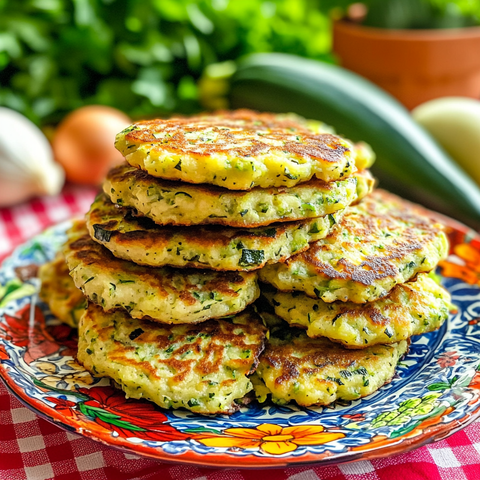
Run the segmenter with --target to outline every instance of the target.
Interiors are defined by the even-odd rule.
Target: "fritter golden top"
[[[385,277],[394,275],[398,272],[397,261],[406,257],[409,253],[419,250],[437,237],[443,229],[441,225],[422,215],[418,215],[414,206],[409,205],[405,202],[396,202],[396,198],[384,192],[377,191],[371,198],[365,198],[359,211],[351,211],[345,218],[342,229],[335,232],[323,241],[313,244],[303,255],[307,263],[313,265],[318,273],[333,278],[349,279],[369,286],[375,281]],[[328,262],[323,261],[337,248],[349,253],[358,252],[362,259],[361,264],[349,259],[347,255],[339,257],[335,268]],[[349,235],[343,235],[347,231]]]
[[[257,121],[253,113],[250,119],[240,118],[233,115],[224,114],[220,117],[206,117],[196,121],[192,118],[179,118],[164,120],[153,120],[136,123],[137,127],[126,134],[126,140],[133,143],[149,144],[154,148],[160,147],[162,151],[169,151],[185,155],[191,152],[203,156],[210,156],[219,153],[226,153],[232,156],[248,157],[268,152],[286,153],[299,158],[308,157],[321,159],[332,163],[336,163],[343,158],[348,149],[334,134],[322,134],[316,135],[306,129],[295,128],[295,122],[269,122]],[[298,135],[302,135],[302,142],[298,139]],[[258,128],[265,128],[264,133]]]
[[[376,190],[355,207],[351,207],[345,215],[341,226],[325,238],[311,244],[309,249],[304,252],[287,259],[285,263],[268,266],[260,272],[260,278],[272,284],[282,291],[297,290],[305,291],[309,296],[321,298],[327,302],[338,300],[360,303],[372,301],[385,295],[397,284],[407,281],[418,273],[432,270],[448,253],[448,241],[441,224],[429,217],[424,209],[387,192]]]
[[[408,342],[403,340],[398,343],[387,345],[376,345],[360,350],[348,350],[324,338],[310,338],[301,330],[290,327],[270,314],[262,312],[263,317],[269,327],[269,339],[255,374],[265,384],[260,389],[261,383],[254,381],[257,396],[263,397],[270,392],[275,403],[285,404],[293,400],[302,406],[327,405],[338,399],[349,400],[356,400],[372,393],[392,379],[398,361],[408,350]]]
[[[210,183],[234,190],[247,190],[254,187],[291,186],[316,176],[326,182],[346,177],[356,171],[355,161],[356,151],[352,144],[338,136],[328,133],[322,133],[323,124],[285,115],[264,114],[243,110],[235,112],[218,112],[214,114],[184,118],[158,119],[138,122],[118,134],[115,145],[123,153],[130,164],[141,168],[153,176],[192,183]]]
[[[327,337],[332,341],[341,343],[346,348],[365,348],[372,345],[393,343],[440,328],[447,319],[451,308],[450,294],[426,273],[419,273],[414,281],[396,285],[387,296],[366,304],[356,304],[352,302],[342,302],[326,303],[319,299],[311,298],[301,292],[270,292],[265,289],[264,294],[275,309],[275,313],[291,325],[305,328],[309,337]]]
[[[131,398],[146,398],[165,408],[175,408],[184,407],[195,412],[208,414],[223,413],[232,413],[240,408],[236,401],[241,400],[253,387],[247,376],[255,371],[264,345],[265,328],[255,312],[249,309],[229,319],[211,320],[198,325],[183,325],[166,326],[144,320],[133,319],[122,311],[105,312],[99,307],[90,304],[79,325],[79,337],[78,360],[89,370],[98,375],[112,377]]]

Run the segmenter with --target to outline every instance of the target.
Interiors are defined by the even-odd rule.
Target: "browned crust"
[[[328,366],[332,366],[340,370],[345,370],[356,365],[360,361],[365,359],[366,355],[366,350],[372,350],[369,354],[369,361],[375,365],[381,362],[380,358],[373,353],[381,346],[371,347],[365,350],[351,349],[346,349],[340,345],[323,338],[311,340],[307,343],[301,343],[294,340],[287,344],[281,344],[269,343],[266,348],[262,356],[262,361],[271,367],[280,370],[280,376],[279,374],[274,383],[279,386],[288,382],[294,381],[302,375],[311,375]],[[323,381],[326,383],[332,383],[325,380]],[[407,340],[409,346],[411,341]]]
[[[201,270],[185,269],[181,270],[183,281],[181,288],[176,287],[176,282],[172,280],[178,275],[178,270],[167,267],[144,267],[125,260],[116,258],[110,251],[90,238],[84,222],[79,222],[73,227],[79,238],[68,243],[66,254],[71,255],[81,263],[87,265],[94,264],[104,272],[110,271],[113,273],[124,272],[129,275],[133,275],[156,290],[158,296],[168,296],[171,291],[175,292],[185,304],[194,304],[196,300],[192,293],[199,290],[197,285],[188,281],[188,275],[201,274]],[[239,297],[237,291],[246,281],[244,277],[237,272],[216,272],[214,278],[205,283],[204,289],[218,292],[231,297]],[[228,284],[234,284],[235,290],[230,288]]]
[[[399,272],[398,267],[393,261],[402,259],[412,252],[420,250],[426,245],[434,241],[443,229],[441,225],[426,216],[424,210],[389,193],[377,190],[361,202],[364,212],[350,211],[344,216],[341,227],[335,230],[323,240],[312,243],[307,251],[286,259],[286,265],[299,260],[313,267],[317,275],[332,279],[351,280],[368,286],[383,278],[396,276]],[[357,250],[361,244],[344,238],[343,233],[346,229],[351,236],[355,236],[362,239],[362,243],[370,243],[379,242],[378,231],[396,233],[401,228],[400,241],[396,240],[391,243],[378,255],[367,255],[360,264],[355,265],[346,258],[340,258],[334,267],[330,263],[322,262],[319,258],[331,251],[337,251],[340,245],[345,252]],[[377,207],[378,201],[385,202],[392,202],[395,206],[386,213],[380,213]],[[399,221],[409,223],[399,227]],[[423,231],[420,236],[418,230]]]
[[[174,236],[183,236],[190,245],[195,245],[205,249],[226,247],[235,239],[241,240],[251,238],[261,239],[263,248],[266,248],[273,243],[287,231],[296,226],[300,227],[304,224],[305,220],[283,223],[275,223],[268,226],[251,229],[245,228],[225,227],[220,225],[166,226],[157,225],[149,218],[138,216],[133,216],[130,209],[118,206],[111,203],[106,194],[102,193],[98,198],[99,206],[92,206],[87,216],[88,223],[92,228],[99,227],[106,231],[111,232],[110,241],[114,240],[116,244],[126,249],[141,246],[148,248],[165,248]]]
[[[69,275],[69,270],[63,255],[57,254],[54,260],[48,263],[44,268],[48,267],[51,271],[45,274],[40,275],[42,282],[39,296],[42,301],[49,303],[54,298],[58,298],[63,297],[66,310],[72,310],[80,304],[84,299],[82,292],[76,288]],[[37,271],[39,266],[35,265]]]
[[[160,119],[138,122],[134,124],[143,128],[129,131],[125,136],[126,143],[141,145],[149,145],[153,150],[168,151],[178,155],[193,154],[205,157],[221,153],[239,157],[250,157],[269,152],[280,152],[304,158],[306,157],[338,164],[349,150],[337,136],[330,134],[314,134],[305,126],[295,121],[287,119],[279,120],[276,115],[245,110],[231,112],[218,112],[210,116],[183,118]],[[217,136],[217,141],[210,143],[185,137],[185,133],[201,133],[207,130],[215,132]],[[273,140],[281,142],[281,145],[275,146],[263,141],[257,132],[263,128],[267,128],[269,132],[264,135]],[[153,133],[169,132],[170,138],[156,138]],[[291,141],[292,134],[300,136],[299,140]],[[231,133],[230,129],[235,129],[235,133]]]
[[[249,321],[245,323],[236,323],[226,320],[209,320],[200,324],[190,324],[183,334],[178,334],[178,326],[159,325],[145,320],[138,320],[138,327],[144,332],[135,339],[135,343],[139,344],[143,343],[155,346],[160,351],[174,346],[169,359],[155,359],[176,373],[172,380],[178,384],[187,378],[189,372],[193,371],[201,377],[219,371],[219,367],[225,363],[224,359],[228,345],[232,345],[242,350],[250,350],[252,357],[244,359],[227,360],[227,365],[241,371],[246,375],[253,373],[258,365],[259,358],[264,349],[264,341],[267,330],[256,313],[250,308],[241,315],[249,315]],[[133,358],[128,358],[124,355],[136,349],[115,340],[115,353],[109,354],[109,360],[123,364],[133,366],[148,371],[153,378],[162,379],[150,362],[137,360]],[[180,356],[189,350],[196,350],[199,354],[202,350],[200,334],[210,337],[207,353],[199,360],[180,360]],[[84,322],[98,323],[95,317],[108,315],[100,307],[90,303],[85,315]],[[105,342],[110,341],[115,325],[111,324],[99,330],[99,342]],[[221,385],[232,383],[236,380],[224,380]],[[127,314],[118,311],[127,320]],[[250,339],[252,343],[245,342],[246,338]],[[188,337],[196,337],[189,341]]]
[[[262,361],[267,363],[273,368],[282,370],[282,374],[277,377],[276,384],[280,385],[285,382],[298,378],[302,372],[307,373],[312,373],[321,369],[327,366],[333,366],[340,369],[346,369],[350,367],[365,356],[364,352],[360,350],[347,351],[342,347],[326,339],[320,338],[307,343],[294,342],[281,345],[269,344],[262,357]],[[305,367],[305,365],[314,365],[315,368]]]

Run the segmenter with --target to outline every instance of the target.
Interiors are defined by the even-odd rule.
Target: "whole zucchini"
[[[308,118],[317,119],[333,126],[338,133],[354,141],[364,140],[371,145],[377,156],[377,160],[372,170],[379,179],[381,186],[420,203],[461,220],[475,228],[480,228],[480,189],[450,158],[423,128],[413,121],[408,111],[395,99],[372,83],[355,74],[340,67],[298,57],[292,54],[253,54],[240,62],[230,81],[229,99],[231,108],[251,108],[262,111],[281,112],[293,112]]]

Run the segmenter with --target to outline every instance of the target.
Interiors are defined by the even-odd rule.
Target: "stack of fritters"
[[[355,399],[371,393],[390,380],[400,357],[408,350],[408,337],[438,328],[448,315],[449,295],[427,274],[446,253],[448,243],[440,225],[434,224],[417,209],[384,192],[371,193],[374,181],[366,169],[374,160],[368,146],[352,144],[335,135],[321,123],[290,115],[260,114],[246,110],[213,115],[138,122],[117,135],[116,145],[128,162],[110,171],[84,222],[76,222],[70,230],[63,253],[73,280],[90,302],[79,323],[79,361],[94,374],[112,378],[131,398],[148,398],[163,407],[184,407],[198,413],[231,413],[254,392],[261,401],[268,395],[280,404],[293,400],[302,405],[325,405],[338,398]],[[71,322],[77,318],[83,299],[63,293],[69,288],[59,259],[42,269],[43,295],[59,318]],[[264,302],[251,307],[260,294],[257,276],[263,281]]]
[[[450,294],[429,274],[448,253],[448,242],[442,226],[429,217],[424,210],[384,191],[377,190],[347,211],[340,226],[326,238],[312,244],[308,250],[292,257],[280,264],[270,265],[260,271],[260,279],[265,283],[264,294],[276,314],[292,327],[299,327],[305,331],[274,324],[267,349],[263,354],[257,372],[263,384],[257,379],[256,383],[264,395],[267,391],[277,403],[285,403],[294,400],[301,405],[327,404],[337,399],[354,400],[373,392],[393,377],[397,361],[408,349],[409,337],[437,330],[449,316]]]

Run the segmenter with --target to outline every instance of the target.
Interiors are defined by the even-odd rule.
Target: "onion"
[[[111,167],[122,162],[123,158],[122,154],[115,149],[114,144],[116,134],[132,123],[129,117],[122,112],[110,107],[93,105],[80,108],[67,116],[60,124],[55,133],[52,144],[55,158],[64,168],[68,180],[77,183],[95,185],[99,185],[105,177]]]

